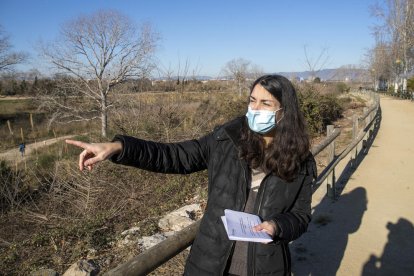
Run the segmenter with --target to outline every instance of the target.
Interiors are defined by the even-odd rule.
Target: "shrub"
[[[37,164],[40,169],[47,170],[51,168],[56,160],[57,160],[57,156],[54,154],[48,153],[44,153],[39,155],[37,160]]]
[[[326,126],[330,124],[334,121],[341,117],[343,110],[341,103],[337,96],[331,94],[321,95],[315,90],[310,89],[299,94],[299,102],[305,118],[307,122],[309,131],[312,136],[325,132]]]
[[[26,202],[30,197],[30,190],[25,183],[24,175],[22,171],[15,171],[10,167],[8,166],[6,162],[2,160],[0,163],[0,208],[1,214],[9,210],[14,210],[20,208],[22,203]]]
[[[343,108],[340,101],[335,95],[329,94],[321,97],[320,102],[320,107],[322,123],[324,128],[325,129],[327,125],[331,124],[336,120],[342,116]]]
[[[321,117],[320,108],[318,100],[319,100],[317,94],[313,91],[309,91],[305,93],[300,94],[299,101],[302,111],[307,122],[309,131],[311,135],[314,135],[322,131],[323,131],[322,119]]]
[[[338,92],[342,93],[345,92],[349,92],[350,90],[350,88],[344,83],[342,82],[340,82],[336,84],[336,88]]]

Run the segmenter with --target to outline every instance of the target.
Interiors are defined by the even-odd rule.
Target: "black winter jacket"
[[[251,180],[251,172],[246,163],[238,157],[238,146],[244,117],[240,117],[218,128],[213,132],[197,140],[166,144],[146,141],[126,136],[117,135],[114,140],[123,142],[123,151],[119,155],[111,157],[113,162],[136,167],[156,172],[185,174],[207,169],[209,181],[207,206],[185,267],[184,275],[221,275],[225,274],[227,263],[235,242],[229,240],[220,217],[224,215],[224,209],[243,210],[247,199],[248,184]],[[294,181],[289,183],[271,174],[265,177],[259,189],[254,209],[254,213],[258,215],[264,220],[274,220],[281,230],[271,244],[255,243],[249,243],[248,254],[248,263],[249,275],[290,275],[290,256],[287,244],[304,233],[311,218],[311,185],[316,175],[316,165],[311,153],[308,159],[303,163]]]

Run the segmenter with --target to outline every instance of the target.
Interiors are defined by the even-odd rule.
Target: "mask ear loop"
[[[283,113],[281,118],[275,122],[277,123],[275,124],[279,124],[279,123],[284,117],[284,113]],[[278,111],[279,111],[284,108],[279,108],[279,109],[274,112],[276,112],[275,117],[277,118]]]

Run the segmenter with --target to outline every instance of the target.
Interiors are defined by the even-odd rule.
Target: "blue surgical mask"
[[[276,118],[277,111],[281,110],[283,108],[279,108],[279,109],[275,111],[261,110],[252,110],[249,105],[248,110],[246,116],[248,120],[248,124],[251,130],[258,133],[263,134],[264,134],[268,132],[273,129],[277,125]]]

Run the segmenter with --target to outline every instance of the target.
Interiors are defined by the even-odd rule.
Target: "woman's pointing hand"
[[[79,156],[79,169],[82,170],[86,167],[90,170],[92,170],[93,166],[97,163],[108,159],[112,156],[121,152],[122,150],[122,143],[118,142],[100,143],[86,143],[81,141],[71,140],[66,140],[66,144],[70,144],[84,149]]]

